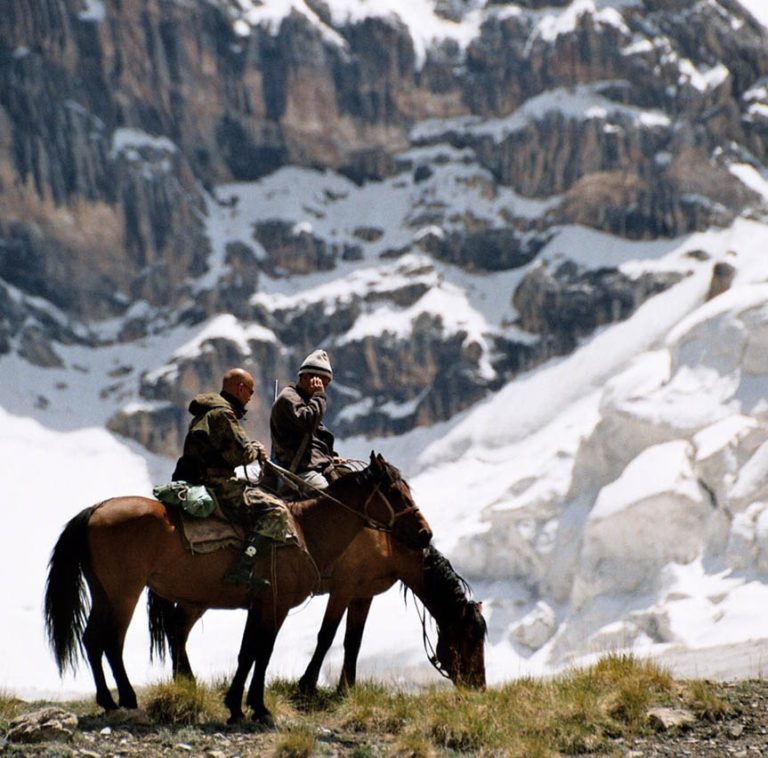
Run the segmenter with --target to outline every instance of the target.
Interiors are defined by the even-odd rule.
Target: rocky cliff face
[[[229,313],[250,336],[201,338],[199,355],[173,356],[124,381],[121,391],[145,403],[120,409],[109,425],[156,451],[176,453],[186,422],[184,408],[192,392],[210,388],[224,368],[238,362],[253,368],[261,386],[261,404],[252,411],[263,434],[274,378],[289,378],[305,353],[322,343],[339,367],[332,422],[341,434],[390,434],[451,417],[525,369],[564,352],[599,325],[621,318],[670,283],[664,275],[627,276],[615,263],[591,272],[582,266],[538,261],[564,227],[576,224],[631,240],[673,238],[763,210],[757,181],[768,155],[768,46],[765,31],[733,0],[696,4],[650,0],[602,6],[583,0],[553,3],[434,3],[435,40],[427,44],[417,28],[395,16],[351,17],[328,3],[295,1],[286,15],[270,3],[155,0],[17,0],[0,17],[0,351],[42,366],[63,365],[56,345],[130,342],[183,326],[198,329]],[[493,299],[505,302],[504,315],[484,326],[448,323],[433,299],[455,294],[444,281],[500,275]],[[361,285],[343,297],[312,291],[313,282],[377,267],[400,280],[399,286]],[[304,167],[330,178],[311,200],[292,202],[308,173],[279,184],[275,177],[289,167]],[[361,320],[383,313],[409,314],[408,328],[360,328]],[[257,206],[248,205],[246,188],[270,185]],[[291,300],[260,295],[275,288],[307,293]]]

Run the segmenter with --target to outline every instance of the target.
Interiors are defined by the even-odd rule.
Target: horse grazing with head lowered
[[[379,530],[363,529],[331,568],[323,588],[329,595],[314,654],[298,684],[305,694],[315,691],[322,664],[346,610],[347,615],[343,664],[338,687],[342,689],[355,684],[357,661],[366,622],[373,597],[386,591],[398,580],[418,597],[437,623],[438,639],[432,663],[457,685],[480,688],[485,685],[484,645],[486,634],[486,625],[481,612],[481,604],[467,598],[467,585],[450,564],[434,547],[422,548],[404,543],[402,538]],[[148,607],[151,640],[154,651],[164,656],[167,642],[170,647],[174,676],[193,676],[185,645],[190,631],[206,609],[165,602],[150,591]]]
[[[404,541],[426,545],[432,537],[429,526],[414,504],[409,488],[394,467],[372,452],[369,467],[336,480],[325,493],[291,506],[299,544],[278,545],[257,559],[258,576],[270,576],[270,586],[253,591],[249,587],[225,584],[222,578],[238,553],[232,548],[196,555],[188,551],[164,504],[145,497],[114,497],[82,511],[67,523],[55,546],[50,559],[45,596],[45,619],[48,636],[59,670],[74,664],[83,647],[96,683],[96,702],[107,711],[117,707],[107,685],[102,660],[105,655],[115,679],[120,707],[137,708],[136,696],[122,662],[125,635],[141,592],[147,587],[166,600],[204,608],[248,608],[249,614],[240,655],[256,666],[248,698],[255,719],[269,722],[272,718],[264,703],[264,678],[275,640],[289,610],[304,601],[318,586],[319,579],[365,528],[371,527],[402,534]],[[242,716],[240,702],[234,701],[235,681],[226,698],[233,720]],[[84,585],[90,590],[90,608]]]

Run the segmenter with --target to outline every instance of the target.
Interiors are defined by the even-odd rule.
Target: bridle
[[[318,496],[331,501],[354,514],[363,520],[368,527],[381,531],[391,533],[397,520],[404,516],[420,510],[414,503],[399,511],[396,511],[387,495],[383,492],[380,483],[376,483],[365,501],[361,510],[352,507],[327,492],[307,482],[289,470],[270,461],[265,462],[279,474],[286,479],[294,486],[304,491],[311,490]],[[369,514],[370,503],[377,494],[385,505],[388,512],[387,520],[382,521]]]
[[[426,608],[422,605],[415,603],[418,616],[422,626],[422,639],[425,652],[429,662],[441,676],[447,679],[452,678],[450,673],[438,658],[436,650],[428,636],[426,620]]]
[[[362,516],[366,522],[373,528],[383,531],[391,532],[397,520],[410,513],[419,511],[419,507],[414,504],[396,512],[389,499],[382,490],[381,485],[377,483],[363,504],[362,512]],[[389,513],[387,521],[383,522],[376,519],[368,513],[368,507],[372,500],[377,494],[386,506]]]

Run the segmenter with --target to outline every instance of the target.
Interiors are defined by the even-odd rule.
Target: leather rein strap
[[[382,491],[380,485],[376,484],[363,505],[361,512],[324,491],[308,483],[292,472],[270,461],[264,463],[272,468],[279,474],[300,488],[312,490],[320,497],[330,500],[361,518],[365,521],[367,526],[382,531],[391,532],[396,521],[404,515],[419,510],[417,505],[409,506],[401,511],[396,512],[390,501]],[[378,494],[390,512],[386,521],[381,521],[370,515],[368,511],[371,501]]]

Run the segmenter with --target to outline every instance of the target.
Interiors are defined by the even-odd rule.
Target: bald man
[[[253,395],[255,383],[251,373],[241,368],[231,368],[223,375],[221,392],[198,394],[190,403],[189,410],[193,417],[184,442],[183,454],[177,462],[172,478],[194,484],[203,484],[212,491],[224,511],[243,513],[244,483],[235,478],[235,468],[267,459],[266,448],[259,442],[249,440],[239,421],[246,414],[246,406]],[[258,541],[255,535],[250,535],[243,556],[224,579],[231,583],[247,583],[251,580],[252,566]]]
[[[220,393],[199,394],[190,402],[189,411],[193,416],[185,439],[183,453],[177,464],[172,478],[195,484],[216,485],[218,480],[233,478],[235,467],[266,459],[266,452],[261,443],[249,440],[239,422],[245,415],[246,407],[254,391],[254,380],[250,373],[241,368],[232,368],[225,373]]]

